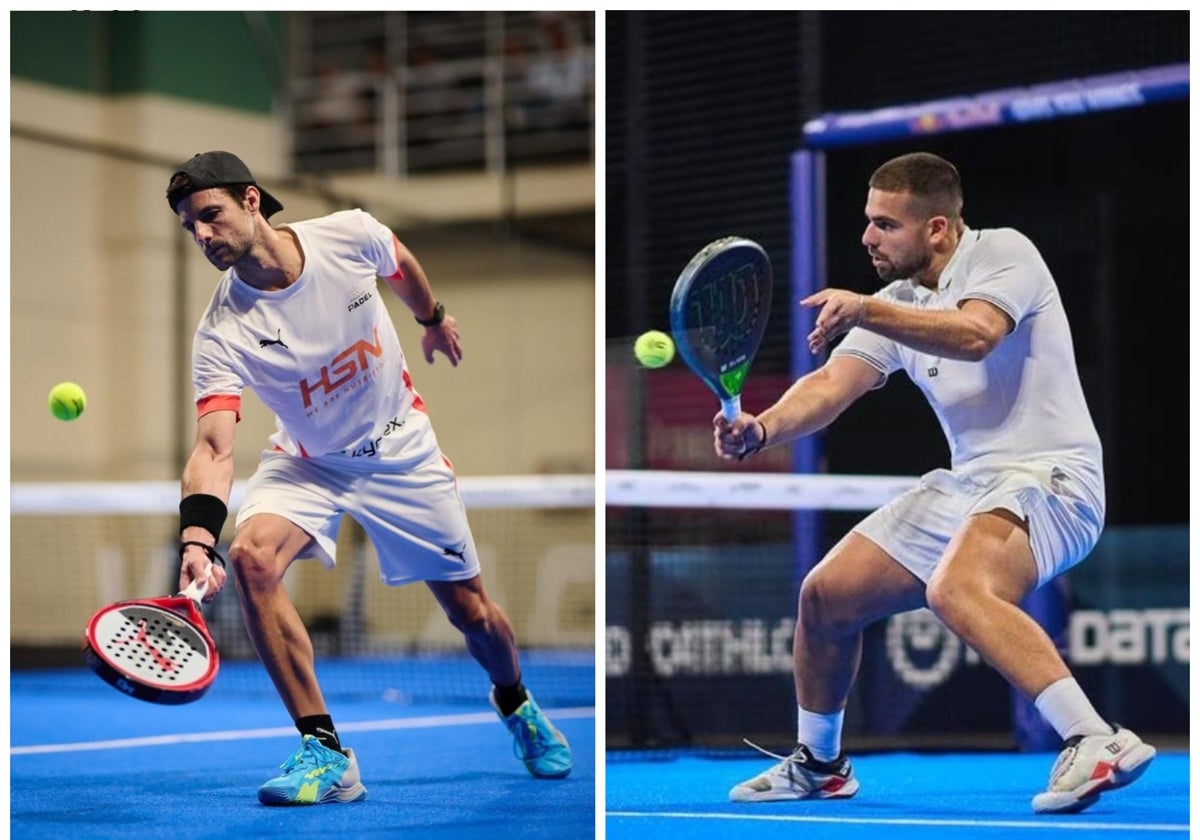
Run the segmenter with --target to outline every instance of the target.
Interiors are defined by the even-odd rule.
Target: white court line
[[[10,747],[11,755],[67,753],[107,749],[122,749],[190,743],[284,737],[293,737],[297,734],[294,727],[269,728],[174,734],[102,741]],[[495,723],[498,719],[494,712],[337,723],[339,733],[431,728],[488,723]],[[556,720],[595,718],[595,707],[570,707],[544,710]]]
[[[1032,819],[1027,821],[884,818],[825,817],[797,815],[745,815],[720,813],[653,812],[607,811],[606,817],[691,819],[777,822],[923,826],[934,827],[951,827],[1088,830],[1186,832],[1191,828],[1186,824],[1123,823],[1069,822],[1051,822]]]

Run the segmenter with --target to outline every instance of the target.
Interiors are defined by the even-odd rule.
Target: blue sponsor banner
[[[733,744],[745,736],[767,737],[779,746],[792,736],[795,712],[790,659],[795,616],[794,546],[784,542],[750,546],[657,548],[648,552],[648,590],[635,593],[630,573],[634,552],[610,545],[607,560],[607,715],[610,743],[621,744],[631,730],[642,733],[654,746],[678,743]],[[1066,576],[1043,589],[1026,607],[1052,622],[1059,596],[1070,609],[1058,612],[1054,636],[1074,673],[1104,716],[1147,733],[1184,733],[1188,729],[1190,634],[1188,599],[1188,529],[1184,527],[1108,528],[1093,554]],[[916,610],[886,619],[865,632],[863,664],[847,710],[846,735],[919,737],[946,734],[1009,736],[1024,749],[1057,749],[1059,742],[1031,708],[1015,702],[1008,684],[927,610]],[[645,620],[634,629],[634,596],[644,598]]]
[[[746,546],[657,548],[649,553],[648,591],[635,592],[631,583],[636,553],[608,546],[606,562],[606,715],[610,744],[623,743],[631,733],[642,733],[647,742],[633,745],[730,742],[763,731],[763,726],[790,728],[795,718],[791,657],[795,610],[794,559],[789,542]],[[634,596],[644,599],[647,617],[641,629],[635,619]]]
[[[1178,64],[984,93],[979,95],[888,107],[871,111],[828,114],[811,119],[804,127],[805,145],[813,150],[909,139],[952,132],[1062,118],[1187,98],[1190,93],[1190,69],[1188,64]]]

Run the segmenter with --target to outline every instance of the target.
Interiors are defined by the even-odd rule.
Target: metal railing
[[[296,66],[304,70],[289,86],[295,172],[301,173],[361,171],[395,177],[448,170],[502,172],[515,165],[590,160],[594,157],[594,47],[589,26],[579,26],[581,18],[541,17],[532,13],[375,13],[375,21],[360,17],[340,35],[322,14],[300,15]]]

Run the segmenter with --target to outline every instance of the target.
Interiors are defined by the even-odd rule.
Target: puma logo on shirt
[[[281,330],[277,330],[277,339],[273,340],[267,339],[262,339],[259,341],[260,345],[260,349],[273,345],[278,345],[285,349],[289,349],[288,347],[281,338]]]

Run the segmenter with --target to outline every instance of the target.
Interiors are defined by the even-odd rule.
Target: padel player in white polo
[[[1092,806],[1103,792],[1131,783],[1145,771],[1156,751],[1127,729],[1111,725],[1095,711],[1045,631],[1019,607],[1027,594],[1080,561],[1095,545],[1102,529],[1105,503],[1101,447],[1080,386],[1067,317],[1050,272],[1031,241],[1013,229],[971,230],[962,220],[962,187],[954,165],[930,153],[913,153],[883,163],[870,178],[863,243],[885,288],[871,297],[830,287],[800,302],[819,311],[808,345],[817,354],[845,335],[824,365],[793,384],[777,402],[756,417],[744,413],[731,423],[714,417],[715,449],[722,458],[747,458],[763,448],[819,431],[895,371],[904,370],[930,401],[951,449],[951,468],[931,471],[914,488],[868,516],[828,552],[802,583],[793,650],[797,704],[797,749],[767,771],[732,788],[730,798],[744,802],[853,796],[860,785],[840,747],[844,710],[858,666],[863,628],[895,613],[927,606],[1027,698],[1066,742],[1044,791],[1032,799],[1036,812],[1074,812]],[[906,431],[881,416],[880,433],[902,445]]]
[[[949,443],[952,470],[935,470],[922,477],[921,485],[936,492],[917,491],[870,516],[855,529],[886,549],[898,561],[927,583],[949,539],[966,514],[1002,507],[1034,523],[1029,532],[1041,584],[1083,559],[1097,541],[1104,522],[1105,497],[1100,443],[1079,381],[1067,317],[1055,283],[1039,252],[1026,237],[1013,229],[974,230],[964,227],[957,249],[939,276],[937,289],[928,289],[907,279],[897,280],[873,296],[877,299],[920,309],[956,310],[967,300],[982,300],[1000,309],[1015,327],[982,361],[946,358],[912,349],[894,340],[862,328],[852,329],[830,355],[859,358],[880,371],[879,387],[890,374],[902,369],[926,396]],[[941,502],[952,497],[959,503],[948,507]]]

